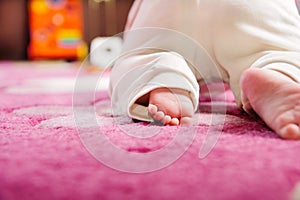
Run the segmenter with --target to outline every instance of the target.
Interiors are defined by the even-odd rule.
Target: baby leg
[[[281,137],[287,139],[300,139],[300,84],[294,81],[294,80],[282,73],[274,70],[266,69],[247,69],[242,75],[240,83],[244,98],[247,98],[253,110],[263,119],[265,123]]]
[[[215,45],[216,43],[215,54],[218,62],[227,70],[229,77],[230,85],[235,95],[237,102],[240,103],[240,90],[243,94],[242,103],[244,109],[251,108],[262,118],[267,125],[283,138],[292,139],[300,139],[300,77],[299,68],[300,64],[299,55],[300,29],[299,16],[294,1],[283,1],[279,0],[267,1],[252,0],[251,2],[240,0],[234,1],[219,1],[223,3],[216,19],[216,31]],[[296,68],[295,73],[288,70]],[[272,68],[266,69],[272,64]]]

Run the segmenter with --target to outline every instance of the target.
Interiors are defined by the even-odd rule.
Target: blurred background
[[[134,0],[0,0],[0,60],[23,60],[46,59],[58,59],[56,58],[77,59],[85,55],[89,48],[92,40],[96,37],[103,37],[112,36],[123,31],[129,10]]]
[[[0,60],[24,60],[47,59],[60,59],[75,60],[86,56],[90,49],[92,40],[98,37],[107,37],[123,32],[129,10],[134,0],[0,0]],[[102,58],[110,54],[112,49],[109,47]],[[298,7],[300,7],[300,0],[296,0]]]

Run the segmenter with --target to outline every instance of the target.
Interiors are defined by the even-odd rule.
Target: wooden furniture
[[[20,59],[26,59],[26,49],[28,41],[28,32],[27,19],[26,0],[0,0],[0,25],[1,29],[0,34],[0,59],[3,60],[11,59],[15,60]]]

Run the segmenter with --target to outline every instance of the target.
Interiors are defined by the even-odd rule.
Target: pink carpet
[[[166,200],[233,199],[275,199],[282,200],[289,199],[300,177],[300,141],[287,141],[279,138],[261,122],[240,112],[232,101],[231,94],[227,91],[227,102],[211,101],[203,97],[198,118],[198,125],[188,129],[177,127],[159,127],[143,123],[128,123],[127,119],[113,115],[106,89],[106,78],[98,89],[94,101],[76,101],[73,109],[73,97],[74,81],[79,69],[72,64],[56,63],[23,63],[1,62],[0,67],[0,200],[33,200],[38,199],[69,200],[110,200],[133,199],[152,200],[161,199]],[[198,158],[202,146],[207,140],[206,136],[213,127],[216,131],[221,127],[223,131],[211,152],[204,158]],[[92,109],[96,110],[97,126],[92,120],[84,119],[82,124],[75,120],[74,109],[84,113]],[[171,142],[180,131],[188,133],[182,138],[187,138],[192,129],[195,133],[191,145],[182,150],[184,141]],[[106,148],[106,143],[102,141],[103,145],[95,140],[100,132],[126,154],[115,155],[112,148]],[[158,152],[172,142],[172,150],[145,163],[144,158],[154,152]],[[123,132],[138,133],[159,133],[149,138],[138,138],[123,134]],[[182,152],[182,156],[167,165],[163,162],[177,149]],[[87,72],[81,79],[94,80],[100,74]],[[225,123],[221,120],[223,116],[218,110],[226,109]],[[88,90],[77,90],[78,95],[85,96]],[[93,149],[89,149],[84,141],[92,141]],[[150,171],[146,173],[129,173],[132,169],[138,171]],[[210,113],[211,105],[215,105],[216,113]],[[96,148],[100,148],[97,155],[93,154]]]

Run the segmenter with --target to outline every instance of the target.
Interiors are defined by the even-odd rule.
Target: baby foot
[[[148,111],[154,120],[162,123],[166,125],[192,125],[192,119],[194,112],[193,104],[187,92],[183,90],[179,89],[173,89],[171,90],[167,88],[158,88],[150,92],[149,98],[149,102]]]
[[[254,111],[263,119],[265,123],[281,137],[287,139],[300,139],[300,84],[293,81],[293,80],[279,72],[269,70],[249,69],[242,74],[241,81],[241,86],[243,93],[248,100]]]

